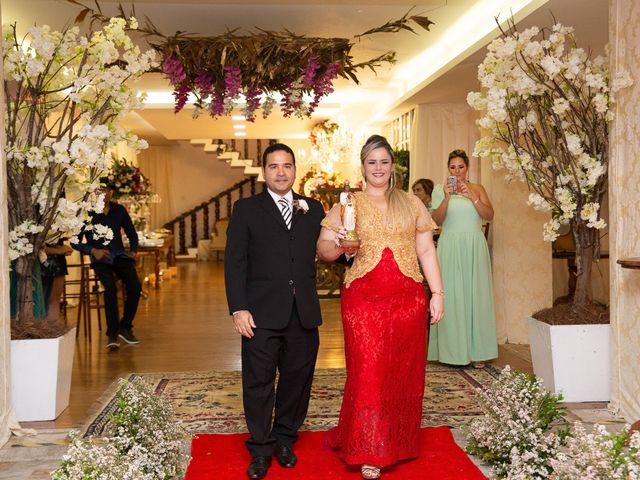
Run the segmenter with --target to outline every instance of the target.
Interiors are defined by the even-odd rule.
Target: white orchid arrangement
[[[185,433],[176,421],[173,410],[169,402],[154,393],[152,386],[139,378],[129,381],[121,380],[117,400],[118,409],[110,419],[110,430],[111,436],[99,439],[83,439],[75,431],[72,435],[72,443],[60,466],[50,477],[54,480],[170,480],[182,478],[188,457],[183,450],[183,440]]]
[[[467,451],[478,456],[492,465],[492,471],[497,478],[505,478],[511,480],[524,480],[547,479],[551,471],[550,463],[566,435],[566,431],[552,432],[552,426],[562,421],[566,411],[561,404],[562,396],[549,393],[544,388],[540,379],[528,374],[512,371],[508,365],[503,370],[497,380],[486,390],[478,389],[479,400],[484,416],[472,421],[467,430]]]
[[[544,226],[544,240],[555,241],[562,225],[571,225],[576,240],[578,275],[585,271],[584,283],[588,281],[591,261],[587,256],[598,258],[599,231],[606,226],[600,211],[602,199],[607,187],[608,151],[608,124],[613,118],[614,93],[632,83],[627,71],[610,72],[607,58],[602,56],[592,59],[586,51],[577,47],[572,28],[557,24],[550,29],[534,27],[518,32],[514,25],[488,46],[488,53],[478,70],[482,91],[469,93],[467,99],[470,106],[483,114],[478,123],[484,134],[476,144],[474,155],[491,159],[495,169],[506,169],[508,179],[517,178],[527,183],[531,191],[528,203],[536,209],[551,212],[551,218]],[[579,277],[575,302],[586,301],[586,288],[582,288]]]
[[[147,144],[120,126],[120,120],[133,109],[141,107],[144,96],[132,88],[133,82],[156,64],[154,50],[142,51],[132,41],[125,31],[138,28],[135,19],[112,18],[102,29],[83,37],[77,25],[55,32],[47,26],[34,26],[23,36],[18,35],[16,24],[3,28],[4,87],[6,96],[5,124],[8,183],[10,253],[18,279],[18,320],[32,320],[31,271],[38,252],[46,241],[54,241],[62,235],[76,235],[86,223],[90,212],[103,210],[104,197],[99,192],[99,177],[106,171],[111,149],[122,140],[135,149],[146,148]],[[94,235],[108,239],[109,232],[94,231]]]

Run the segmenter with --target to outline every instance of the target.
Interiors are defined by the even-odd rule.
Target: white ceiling
[[[357,86],[342,80],[336,82],[336,92],[322,103],[318,113],[311,119],[285,119],[274,112],[266,121],[260,118],[246,129],[248,138],[304,138],[316,122],[332,117],[351,126],[378,125],[420,103],[463,102],[468,91],[477,89],[476,69],[483,56],[482,47],[496,35],[494,16],[503,10],[506,3],[523,8],[515,18],[528,16],[526,23],[551,24],[550,9],[562,23],[576,26],[579,41],[583,39],[597,51],[602,49],[607,37],[607,0],[447,0],[395,0],[323,0],[319,2],[308,0],[237,0],[233,3],[217,0],[135,0],[137,18],[148,16],[161,31],[170,34],[179,30],[205,35],[217,34],[232,28],[251,29],[255,27],[274,30],[287,29],[310,36],[353,38],[357,34],[400,17],[415,5],[413,13],[426,15],[435,23],[429,33],[416,26],[417,36],[409,33],[381,34],[366,38],[354,46],[352,53],[356,61],[369,59],[391,49],[397,52],[398,63],[391,67],[382,67],[376,75],[365,70],[359,74],[361,85]],[[170,140],[197,138],[233,138],[232,121],[226,118],[216,120],[203,116],[193,120],[189,109],[175,115],[171,104],[158,104],[132,115],[127,125],[152,143],[165,143]],[[45,23],[59,29],[77,14],[78,10],[63,0],[0,0],[3,23],[17,21],[22,30],[34,23]],[[150,92],[168,92],[170,87],[160,74],[149,74],[140,82],[140,88]],[[459,28],[461,20],[471,15],[486,31],[474,27],[467,30]],[[118,2],[101,0],[105,13],[114,13]],[[478,9],[482,2],[490,7]]]

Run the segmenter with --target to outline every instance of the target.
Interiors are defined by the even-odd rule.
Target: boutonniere
[[[308,213],[309,208],[308,203],[303,199],[296,199],[294,200],[293,201],[293,206],[295,210],[296,213],[300,211],[304,214]]]

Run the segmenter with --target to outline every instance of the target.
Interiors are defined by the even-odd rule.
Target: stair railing
[[[233,197],[240,198],[244,198],[245,194],[245,187],[249,187],[249,195],[255,195],[256,191],[256,177],[253,176],[236,183],[227,189],[215,195],[208,200],[190,210],[183,213],[165,224],[164,228],[168,229],[175,236],[176,224],[178,228],[178,255],[187,255],[187,218],[189,222],[190,232],[190,247],[196,248],[198,244],[198,239],[210,239],[210,209],[213,205],[213,225],[222,218],[221,211],[221,203],[225,203],[226,219],[231,216],[233,201]],[[198,231],[202,231],[202,238],[199,238]],[[201,221],[201,229],[199,227],[198,221]]]

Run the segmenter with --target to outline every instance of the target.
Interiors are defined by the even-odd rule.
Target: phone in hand
[[[458,192],[458,180],[456,176],[452,175],[447,177],[447,185],[449,188],[451,194],[457,194]]]

